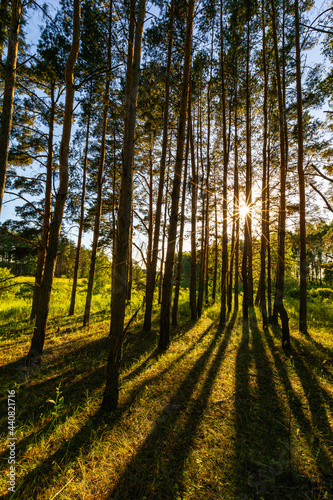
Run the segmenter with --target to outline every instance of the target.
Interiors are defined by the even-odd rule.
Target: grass
[[[17,490],[13,498],[32,499],[128,500],[179,499],[211,500],[230,499],[333,499],[333,356],[332,322],[327,328],[324,318],[310,319],[310,336],[299,336],[296,327],[296,311],[291,319],[293,352],[289,357],[282,351],[279,327],[263,331],[258,310],[251,310],[249,322],[245,324],[236,312],[231,315],[225,328],[218,329],[218,304],[205,311],[201,320],[195,323],[183,319],[173,333],[170,349],[163,355],[156,354],[157,322],[150,335],[142,334],[140,320],[130,328],[125,343],[119,409],[108,418],[99,413],[104,383],[106,359],[109,347],[107,314],[96,313],[89,330],[81,328],[80,319],[54,317],[49,326],[42,366],[26,371],[22,363],[22,356],[27,353],[32,326],[29,322],[15,334],[5,335],[1,352],[1,377],[4,390],[16,388],[17,411],[16,420]],[[3,470],[8,472],[6,440],[6,395],[1,400],[1,454]],[[0,495],[8,499],[6,474],[1,474]],[[288,310],[296,306],[291,299]]]

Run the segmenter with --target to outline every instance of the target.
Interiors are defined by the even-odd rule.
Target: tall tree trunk
[[[126,107],[122,170],[117,230],[117,235],[112,288],[113,288],[111,308],[111,327],[110,331],[111,347],[107,362],[106,384],[102,404],[102,409],[109,412],[116,409],[118,403],[119,389],[119,377],[121,364],[122,348],[124,337],[124,326],[128,272],[129,243],[132,212],[132,187],[135,129],[137,100],[140,72],[142,38],[146,7],[146,0],[139,0],[135,31],[134,54],[129,50],[128,57],[130,61],[127,77],[130,83],[126,87],[127,94],[125,99]],[[135,3],[131,3],[131,17],[135,19]]]
[[[246,66],[246,206],[248,209],[245,218],[244,241],[244,247],[242,265],[243,295],[243,319],[248,319],[248,307],[253,305],[253,284],[251,284],[252,274],[252,220],[251,222],[252,212],[251,204],[252,200],[252,176],[251,153],[251,126],[250,103],[250,71],[249,67],[250,59],[250,16],[248,11],[247,14],[247,43]]]
[[[298,136],[298,167],[299,189],[299,196],[300,202],[299,206],[300,228],[300,301],[299,324],[300,333],[307,334],[307,302],[306,291],[307,287],[306,268],[306,234],[305,189],[305,180],[303,164],[303,124],[302,101],[301,68],[300,32],[299,13],[299,4],[298,0],[295,0],[295,32],[296,38],[295,42],[296,46],[296,71],[297,93],[297,114]]]
[[[268,320],[270,325],[272,322],[272,289],[271,266],[271,257],[270,234],[270,172],[271,156],[270,137],[270,133],[268,139],[267,164],[267,188],[266,211],[266,219],[267,223],[266,228],[267,254],[267,294],[268,300],[267,304],[268,308]]]
[[[167,218],[169,191],[170,170],[171,158],[171,146],[172,140],[170,140],[170,144],[168,158],[167,174],[165,195],[164,204],[164,213],[162,233],[161,257],[160,265],[160,269],[158,283],[158,303],[160,306],[162,299],[162,290],[164,270],[165,258],[165,246],[166,232]]]
[[[214,233],[214,269],[213,276],[212,295],[212,299],[211,304],[213,305],[215,303],[216,297],[217,282],[218,260],[218,228],[217,205],[216,182],[216,170],[214,173],[214,228],[215,226]]]
[[[11,20],[9,29],[9,33],[7,57],[4,74],[4,86],[3,103],[1,119],[0,134],[0,214],[2,207],[2,203],[6,182],[8,156],[13,112],[14,98],[16,78],[16,72],[18,45],[19,31],[21,22],[22,8],[21,0],[12,0],[11,7]]]
[[[260,297],[259,301],[262,314],[263,325],[264,329],[268,327],[268,321],[266,301],[266,239],[267,229],[266,231],[267,221],[266,205],[267,197],[267,143],[268,121],[267,109],[268,95],[268,82],[266,58],[266,46],[265,23],[265,5],[264,0],[262,0],[262,11],[263,53],[262,57],[264,78],[264,94],[263,111],[264,119],[263,142],[263,166],[262,189],[262,197],[261,224],[262,228],[261,241],[261,249],[260,260],[261,264],[260,273],[260,279],[259,283]]]
[[[112,26],[112,1],[110,2],[108,36],[108,69],[106,77],[104,97],[103,98],[103,117],[102,126],[101,149],[97,179],[97,199],[95,209],[95,214],[93,236],[93,241],[91,253],[91,258],[85,307],[83,322],[84,327],[89,325],[92,298],[95,272],[99,234],[102,211],[103,196],[103,178],[105,159],[106,140],[110,95],[111,73],[111,48]]]
[[[285,144],[284,115],[283,96],[282,92],[280,66],[279,58],[277,32],[276,25],[276,10],[274,0],[271,0],[271,9],[272,29],[276,71],[279,114],[280,150],[280,201],[279,214],[278,237],[278,248],[277,271],[273,316],[273,321],[277,324],[277,315],[279,315],[282,323],[282,344],[283,348],[290,349],[289,319],[283,303],[284,293],[285,254],[285,236],[286,214],[286,167]]]
[[[167,251],[163,284],[161,311],[159,344],[158,345],[160,351],[164,351],[168,348],[170,341],[170,313],[172,286],[174,258],[175,252],[175,243],[177,230],[178,210],[184,148],[186,121],[190,79],[191,63],[192,36],[195,0],[189,0],[187,14],[184,64],[182,90],[180,106],[180,111],[177,141],[177,148],[174,177],[171,199],[171,208],[169,230]]]
[[[183,252],[183,241],[185,221],[185,206],[186,198],[187,176],[188,167],[189,145],[189,127],[187,133],[185,160],[184,177],[183,182],[182,195],[180,217],[179,247],[177,264],[176,271],[175,285],[174,298],[172,312],[172,325],[177,326],[177,317],[179,297],[182,262]]]
[[[205,305],[208,306],[209,280],[209,216],[210,194],[209,184],[210,182],[210,173],[211,167],[210,156],[211,116],[211,90],[212,72],[213,50],[214,32],[212,35],[211,46],[210,75],[208,84],[207,95],[207,164],[206,187],[206,208],[205,231],[205,263],[206,267],[205,272]]]
[[[34,320],[36,317],[40,294],[42,280],[44,271],[50,227],[51,215],[51,206],[52,202],[51,198],[52,182],[53,158],[53,142],[54,128],[55,106],[56,106],[54,84],[51,87],[51,103],[49,121],[48,148],[46,171],[46,180],[44,204],[43,225],[40,247],[38,252],[36,273],[34,291],[30,319]]]
[[[131,219],[130,226],[129,239],[128,260],[128,276],[126,294],[126,300],[127,304],[130,304],[131,300],[132,291],[133,275],[133,201],[132,199]]]
[[[206,233],[205,229],[206,221],[206,195],[205,176],[203,159],[202,150],[202,127],[201,104],[201,100],[199,96],[198,130],[198,166],[199,164],[199,154],[202,174],[201,187],[202,211],[201,238],[200,260],[199,277],[198,296],[197,309],[197,314],[200,319],[201,316],[203,304],[205,273],[206,245]]]
[[[170,8],[169,36],[168,43],[168,50],[167,65],[165,83],[165,99],[164,106],[163,129],[162,148],[160,166],[160,172],[158,192],[155,215],[155,221],[153,245],[152,258],[147,268],[146,289],[146,306],[143,330],[149,332],[151,328],[151,320],[155,281],[158,255],[158,251],[160,234],[161,216],[163,193],[165,178],[165,168],[167,149],[168,133],[169,104],[171,67],[172,57],[172,52],[174,32],[174,0],[172,0]]]
[[[239,304],[238,287],[239,289],[239,234],[240,230],[239,209],[239,183],[238,160],[238,112],[237,99],[238,91],[237,60],[236,62],[236,70],[235,93],[235,99],[236,103],[235,110],[235,144],[234,146],[235,150],[234,159],[235,163],[234,174],[234,198],[236,206],[235,209],[237,215],[236,220],[235,231],[236,235],[235,244],[235,267],[234,290],[234,308],[237,312]]]
[[[190,284],[190,298],[191,320],[197,320],[196,286],[197,280],[197,269],[196,246],[196,231],[197,233],[196,224],[197,200],[197,190],[198,180],[195,155],[192,120],[191,107],[191,97],[189,97],[189,112],[188,123],[190,144],[191,156],[191,178],[192,176],[191,185],[191,261]]]
[[[75,89],[74,86],[74,69],[78,54],[80,37],[81,4],[80,0],[74,0],[73,17],[73,28],[72,43],[65,70],[66,93],[62,137],[60,146],[59,163],[59,173],[60,177],[59,188],[56,197],[54,211],[50,225],[49,238],[44,272],[41,287],[40,300],[36,317],[36,323],[30,349],[28,355],[27,363],[29,364],[34,357],[39,357],[43,351],[46,327],[56,259],[64,208],[68,191],[68,168],[69,146],[71,133],[73,106]]]
[[[70,308],[69,309],[69,316],[74,315],[75,306],[77,283],[78,280],[79,262],[83,231],[84,221],[84,209],[85,203],[86,185],[86,181],[88,160],[89,138],[90,130],[91,108],[91,103],[90,101],[87,119],[86,139],[85,144],[85,148],[83,170],[82,189],[80,207],[80,215],[79,230],[76,251],[73,279]]]
[[[226,104],[225,78],[224,55],[224,44],[223,21],[223,1],[221,0],[220,6],[221,50],[221,72],[222,94],[222,125],[223,147],[223,202],[222,211],[223,215],[222,244],[222,265],[221,288],[221,299],[220,326],[224,326],[226,321],[226,306],[227,290],[228,268],[228,245],[227,222],[227,175],[229,155],[229,150],[227,142]]]

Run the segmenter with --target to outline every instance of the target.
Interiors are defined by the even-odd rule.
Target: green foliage
[[[14,277],[11,273],[9,268],[4,267],[0,267],[0,299],[2,300],[9,297],[9,296],[13,294]]]
[[[308,295],[310,298],[317,299],[328,299],[333,300],[333,289],[329,288],[311,288],[308,293]]]

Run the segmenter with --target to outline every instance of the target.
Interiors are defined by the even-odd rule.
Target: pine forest
[[[0,457],[0,498],[31,500],[281,500],[333,500],[333,1],[327,0],[49,0],[0,0]]]

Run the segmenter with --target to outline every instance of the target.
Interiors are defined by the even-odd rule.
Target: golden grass
[[[234,312],[224,330],[219,330],[215,318],[219,308],[215,306],[196,323],[185,322],[173,332],[172,344],[166,354],[158,355],[155,350],[157,331],[145,336],[138,325],[130,329],[125,343],[119,409],[108,417],[98,412],[103,392],[105,364],[108,351],[108,321],[97,318],[89,329],[77,328],[66,319],[59,321],[59,332],[49,329],[44,359],[40,368],[28,371],[23,370],[21,357],[28,351],[29,339],[25,332],[6,341],[5,350],[1,352],[2,374],[5,389],[17,388],[17,491],[14,498],[31,499],[129,500],[178,499],[212,500],[229,499],[333,499],[333,448],[332,339],[330,333],[319,333],[313,328],[308,338],[292,331],[293,353],[288,357],[280,347],[280,333],[277,327],[262,330],[258,311],[253,310],[248,325]],[[1,457],[6,470],[6,419],[3,411]],[[5,496],[7,488],[3,474],[0,492]],[[5,409],[6,400],[2,398],[1,407]]]

